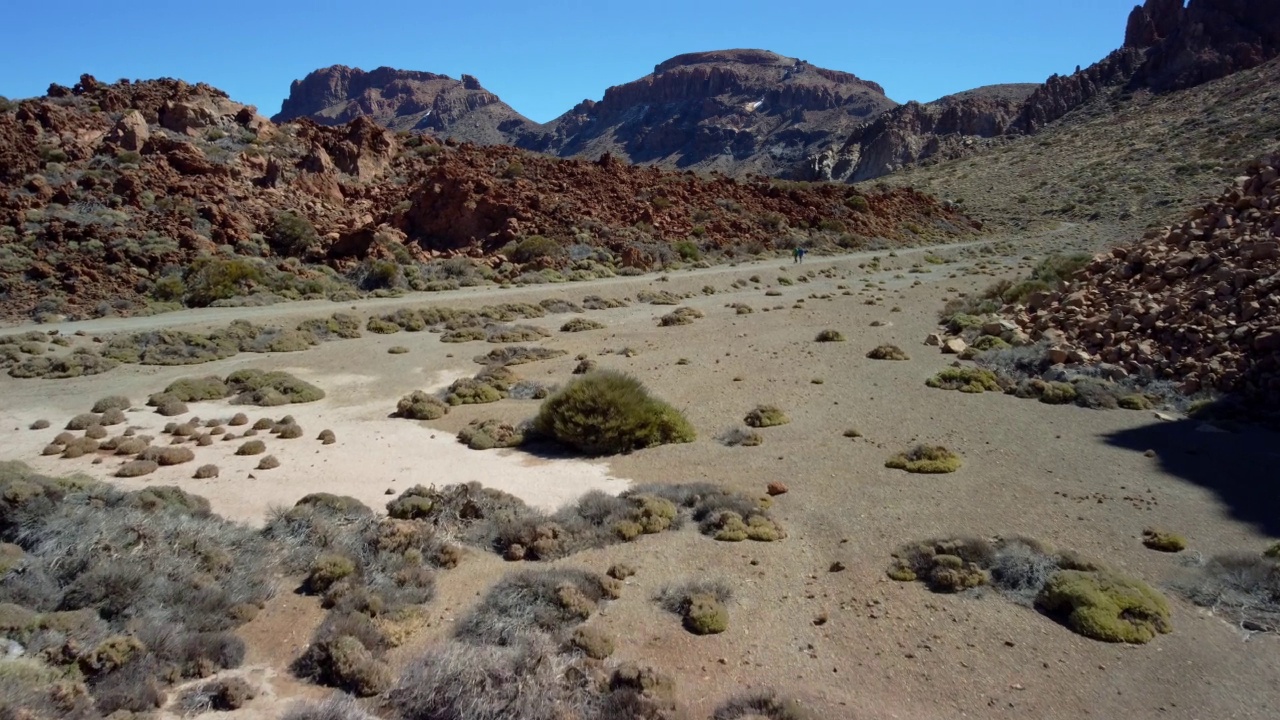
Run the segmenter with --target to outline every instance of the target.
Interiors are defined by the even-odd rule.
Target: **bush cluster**
[[[586,374],[574,380],[544,402],[533,424],[534,432],[589,454],[617,454],[664,444],[692,442],[697,434],[679,410],[651,396],[639,380],[616,371],[598,370]]]

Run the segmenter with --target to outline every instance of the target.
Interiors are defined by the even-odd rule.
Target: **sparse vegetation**
[[[833,329],[826,329],[819,332],[815,339],[816,342],[842,342],[846,340],[842,333]]]
[[[1186,549],[1187,545],[1185,538],[1177,534],[1154,528],[1148,528],[1143,531],[1143,544],[1151,549],[1163,552],[1176,553]]]
[[[665,327],[691,324],[694,320],[703,318],[704,314],[700,311],[694,308],[686,307],[680,307],[670,313],[662,316],[659,321],[660,326]]]
[[[263,454],[266,450],[266,444],[261,440],[255,440],[245,441],[238,447],[235,454],[241,456],[249,456]]]
[[[961,465],[961,458],[953,452],[942,446],[917,445],[916,447],[906,452],[895,455],[885,462],[885,466],[894,469],[900,469],[912,473],[938,474],[955,472]]]
[[[516,447],[522,445],[525,439],[523,431],[511,424],[492,419],[473,420],[469,425],[458,432],[458,440],[472,449],[481,450]]]
[[[763,444],[763,435],[757,431],[748,428],[734,427],[723,432],[716,440],[729,447],[740,446],[757,446]]]
[[[602,329],[606,326],[598,321],[585,318],[573,318],[565,323],[560,328],[561,332],[579,332]]]
[[[422,391],[417,390],[401,398],[398,403],[395,415],[402,418],[417,420],[435,420],[447,414],[449,407],[446,403]]]
[[[698,635],[718,634],[728,629],[729,616],[725,604],[732,598],[732,591],[726,583],[715,581],[691,581],[678,585],[665,587],[654,600],[668,612],[681,616],[685,628],[691,633]]]
[[[925,382],[928,387],[947,390],[957,390],[961,392],[974,394],[981,393],[985,391],[1000,392],[1002,388],[996,375],[989,370],[970,367],[953,367],[944,369]]]

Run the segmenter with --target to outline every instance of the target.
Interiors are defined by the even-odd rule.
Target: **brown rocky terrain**
[[[1011,316],[1034,338],[1087,352],[1080,360],[1120,365],[1129,375],[1179,382],[1184,393],[1205,390],[1238,394],[1273,407],[1280,399],[1280,261],[1280,154],[1254,165],[1216,200],[1192,212],[1182,223],[1151,232],[1143,241],[1116,247],[1098,256],[1076,276],[1076,284],[1068,291],[1032,294]]]
[[[340,65],[315,70],[300,80],[294,81],[280,111],[271,120],[281,123],[306,117],[322,125],[342,125],[358,117],[369,117],[382,126],[397,130],[428,131],[439,136],[483,144],[515,144],[517,139],[537,126],[483,88],[475,77],[464,74],[459,81],[443,75],[381,67],[369,72]]]
[[[19,102],[0,114],[0,184],[6,200],[0,208],[0,280],[4,315],[139,313],[154,303],[203,305],[267,291],[279,298],[321,297],[353,287],[430,289],[443,256],[469,257],[447,271],[454,276],[512,281],[526,271],[611,273],[624,267],[642,268],[679,259],[672,244],[688,240],[685,255],[759,252],[787,243],[830,243],[852,248],[871,240],[907,243],[922,237],[953,238],[975,229],[964,216],[913,190],[864,193],[849,187],[795,187],[761,178],[700,177],[632,166],[606,158],[593,162],[552,159],[505,147],[485,147],[392,132],[363,117],[334,128],[307,121],[277,125],[211,87],[167,80],[105,85],[86,75],[73,89],[54,85],[46,97]],[[519,251],[520,242],[545,237]]]
[[[1185,8],[1182,0],[1149,0],[1131,12],[1122,47],[1097,63],[1066,76],[1054,75],[1026,96],[952,95],[928,104],[909,103],[889,111],[854,130],[843,144],[814,155],[799,172],[805,178],[857,181],[879,177],[927,159],[952,159],[991,145],[987,139],[1036,134],[1069,113],[1104,95],[1125,99],[1134,93],[1179,91],[1259,66],[1280,54],[1280,18],[1268,0],[1192,0]]]

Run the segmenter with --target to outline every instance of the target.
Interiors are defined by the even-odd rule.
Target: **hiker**
[[[801,250],[798,246],[793,249],[793,264],[799,264],[801,255]]]
[[[798,262],[802,264],[804,257],[807,252],[806,248],[800,247],[797,250],[798,258]]]

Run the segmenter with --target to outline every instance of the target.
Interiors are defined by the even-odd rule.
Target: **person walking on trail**
[[[798,258],[798,262],[802,265],[804,257],[807,251],[804,247],[798,247],[797,250]]]
[[[801,248],[797,246],[798,247],[793,248],[793,264],[797,264],[800,262],[801,254]]]

